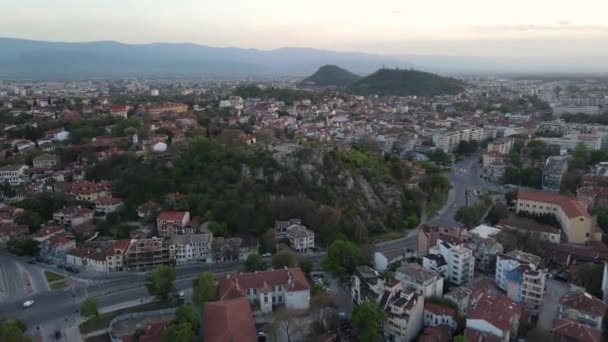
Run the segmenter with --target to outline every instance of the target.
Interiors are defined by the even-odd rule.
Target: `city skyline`
[[[552,1],[542,0],[531,2],[520,0],[504,3],[473,0],[446,3],[438,0],[423,2],[383,0],[373,3],[337,0],[330,3],[315,0],[304,3],[270,0],[255,1],[241,0],[218,3],[203,1],[184,0],[177,3],[135,0],[119,1],[90,1],[85,4],[71,0],[53,1],[52,6],[44,0],[24,0],[3,5],[0,19],[4,24],[3,36],[28,39],[73,42],[110,40],[133,44],[157,42],[188,42],[205,45],[223,47],[229,46],[267,50],[285,47],[304,47],[342,51],[354,51],[390,55],[416,54],[420,55],[493,56],[518,58],[543,57],[550,50],[553,57],[584,56],[590,58],[602,58],[608,55],[608,30],[603,14],[608,7],[605,2],[597,0],[584,1],[584,6],[574,7],[566,6],[564,1]]]

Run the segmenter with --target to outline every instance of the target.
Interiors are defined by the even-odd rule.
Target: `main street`
[[[49,329],[63,326],[65,322],[74,322],[78,316],[77,307],[87,296],[95,297],[100,308],[115,306],[125,302],[143,300],[149,296],[144,285],[145,272],[130,272],[107,274],[90,273],[68,274],[50,265],[40,264],[33,265],[27,264],[26,259],[6,254],[0,254],[0,287],[1,293],[0,318],[13,317],[21,319],[27,323],[31,330],[39,326],[45,326]],[[453,184],[446,205],[439,211],[439,215],[428,219],[427,224],[449,226],[457,225],[454,216],[459,207],[465,205],[465,190],[500,190],[500,186],[480,180],[478,162],[480,155],[476,154],[454,165],[452,172],[447,175]],[[199,272],[210,270],[217,274],[236,272],[241,267],[241,263],[225,263],[221,264],[194,264],[177,266],[176,287],[182,290],[189,290],[193,280]],[[44,280],[40,281],[44,270],[50,270],[70,276],[72,286],[64,290],[49,291]],[[404,237],[375,245],[375,251],[381,251],[399,248],[416,249],[416,230],[412,230]],[[310,255],[316,265],[321,262],[324,253]],[[22,302],[28,299],[34,300],[35,304],[29,308],[22,308]],[[30,283],[17,275],[26,273],[31,277]]]

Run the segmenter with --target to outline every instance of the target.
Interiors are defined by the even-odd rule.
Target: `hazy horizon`
[[[115,41],[130,44],[139,44],[159,42],[188,43],[220,47],[251,48],[269,50],[285,47],[296,47],[390,55],[436,55],[492,57],[518,59],[551,57],[555,59],[584,57],[591,62],[608,57],[608,26],[605,21],[608,2],[597,0],[580,1],[580,6],[566,6],[566,1],[537,0],[533,1],[514,0],[508,3],[495,1],[465,0],[454,2],[431,0],[422,3],[415,1],[378,0],[373,3],[341,0],[326,1],[312,0],[305,2],[270,0],[237,0],[217,2],[194,0],[185,0],[172,2],[152,0],[94,0],[85,2],[76,0],[22,0],[3,4],[0,19],[3,23],[2,35],[6,37],[47,41],[66,42]]]

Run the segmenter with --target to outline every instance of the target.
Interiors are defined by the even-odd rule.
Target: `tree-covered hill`
[[[90,180],[111,179],[113,183],[113,195],[126,200],[126,215],[130,215],[140,203],[153,199],[169,210],[189,210],[193,215],[225,225],[229,235],[261,236],[273,225],[275,220],[299,217],[324,241],[332,241],[339,232],[360,241],[365,241],[369,236],[411,228],[418,225],[422,197],[419,193],[405,190],[402,181],[410,175],[398,159],[356,149],[338,149],[334,147],[293,147],[289,153],[264,150],[260,145],[246,148],[226,146],[209,139],[199,138],[188,143],[175,160],[157,159],[142,160],[134,156],[123,156],[105,161],[90,169],[87,176]]]
[[[453,78],[449,78],[430,73],[413,70],[389,69],[383,68],[368,76],[358,80],[349,87],[349,90],[356,94],[365,95],[374,94],[390,96],[408,96],[412,95],[421,96],[431,96],[452,94],[456,94],[464,90],[464,82]]]
[[[334,65],[326,65],[321,67],[312,75],[301,81],[301,85],[325,87],[330,86],[342,87],[350,85],[362,77],[356,75],[345,69]]]

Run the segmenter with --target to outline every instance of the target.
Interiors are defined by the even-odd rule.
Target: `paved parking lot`
[[[567,283],[559,281],[552,279],[547,279],[547,291],[543,302],[543,306],[541,312],[539,316],[538,325],[544,329],[549,330],[551,329],[552,325],[560,298],[569,291],[569,286]]]

